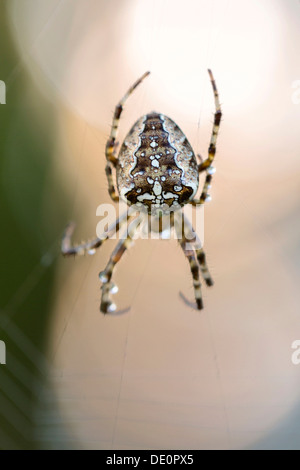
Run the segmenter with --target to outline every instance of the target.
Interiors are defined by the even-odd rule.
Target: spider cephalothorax
[[[207,159],[198,163],[190,143],[177,124],[164,114],[152,112],[138,119],[125,138],[118,156],[115,155],[117,130],[124,103],[133,91],[149,73],[148,71],[134,83],[115,108],[110,137],[106,145],[106,172],[110,195],[113,201],[118,201],[120,197],[130,206],[126,214],[120,217],[104,234],[89,242],[75,246],[71,246],[71,238],[74,228],[73,223],[67,227],[62,243],[62,254],[69,255],[92,253],[106,240],[118,231],[125,222],[129,222],[125,237],[120,240],[113,252],[105,269],[99,276],[102,283],[102,296],[100,308],[104,314],[115,310],[116,306],[112,302],[110,296],[118,290],[111,281],[113,269],[132,240],[132,232],[148,218],[148,223],[152,216],[159,218],[158,231],[162,233],[164,226],[162,219],[168,214],[171,226],[176,232],[179,243],[189,261],[193,280],[197,309],[203,308],[199,268],[207,285],[211,286],[213,282],[208,270],[202,246],[189,223],[180,210],[185,204],[202,205],[207,199],[213,172],[212,163],[215,155],[217,138],[221,117],[221,112],[218,94],[212,72],[208,70],[213,89],[216,108],[212,134]],[[202,171],[206,173],[204,185],[199,199],[195,199],[199,184],[199,175]],[[116,170],[117,187],[119,195],[116,192],[112,173],[112,169]]]

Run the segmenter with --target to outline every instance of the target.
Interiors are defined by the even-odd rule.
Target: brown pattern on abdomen
[[[176,156],[179,152],[176,148],[176,141],[173,146],[170,142],[170,134],[165,127],[165,121],[171,122],[175,133],[180,137],[181,141],[184,145],[188,146],[187,151],[190,151],[190,145],[182,132],[175,123],[165,116],[154,112],[144,116],[143,127],[136,136],[137,143],[133,155],[135,163],[127,170],[128,176],[128,191],[123,193],[127,202],[130,204],[144,205],[149,211],[156,207],[168,207],[174,210],[182,206],[190,199],[194,192],[193,187],[183,183],[183,176],[184,170],[176,163]],[[122,161],[122,156],[126,150],[126,145],[127,137],[120,151],[119,160]],[[128,135],[132,138],[135,130],[135,124]],[[123,164],[122,169],[126,171],[126,165]]]

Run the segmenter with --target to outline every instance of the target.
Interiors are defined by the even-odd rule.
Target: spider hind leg
[[[200,278],[200,271],[207,286],[213,286],[213,280],[207,266],[205,253],[201,245],[200,241],[188,219],[182,214],[177,216],[175,222],[175,227],[178,241],[185,255],[189,262],[192,275],[195,298],[197,307],[199,310],[203,309],[203,303]]]
[[[192,275],[193,279],[193,284],[195,297],[197,308],[197,309],[201,310],[204,308],[202,296],[201,285],[199,273],[199,268],[195,255],[194,250],[191,250],[186,247],[186,243],[184,240],[180,240],[179,243],[185,255],[189,262]]]
[[[206,256],[204,251],[203,248],[195,249],[195,250],[198,262],[200,267],[201,273],[207,286],[213,286],[214,282],[210,274],[206,261]]]

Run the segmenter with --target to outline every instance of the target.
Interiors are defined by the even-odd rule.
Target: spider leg
[[[118,202],[119,201],[119,197],[116,191],[113,179],[112,172],[112,168],[110,163],[107,163],[105,169],[105,171],[108,183],[108,191],[111,198],[114,202]]]
[[[179,243],[183,251],[189,262],[192,275],[193,279],[193,283],[197,307],[199,310],[203,309],[203,304],[201,288],[201,284],[199,274],[199,267],[196,260],[195,253],[194,251],[186,248],[186,243],[184,240],[180,240]]]
[[[183,227],[185,231],[185,235],[191,244],[195,251],[202,275],[207,286],[213,286],[214,283],[209,271],[206,261],[206,256],[200,240],[198,236],[195,232],[191,224],[187,218],[183,215]]]
[[[118,232],[125,222],[126,222],[132,218],[132,214],[128,211],[122,215],[109,227],[107,231],[100,236],[90,241],[75,245],[72,245],[71,239],[76,225],[72,222],[67,226],[63,235],[61,246],[61,251],[64,256],[79,255],[90,254],[94,254],[95,250],[102,245],[103,242],[110,238],[113,234]]]
[[[109,189],[109,193],[113,201],[118,201],[119,197],[116,192],[113,181],[112,174],[112,168],[117,166],[118,159],[115,155],[116,145],[116,140],[119,123],[125,102],[138,85],[151,73],[149,72],[145,72],[128,90],[126,93],[116,106],[115,109],[109,138],[106,144],[106,151],[105,151],[107,162],[106,169],[105,169],[108,182]]]
[[[208,71],[210,78],[213,90],[216,110],[214,116],[214,120],[211,138],[208,153],[208,158],[201,163],[198,168],[199,172],[200,172],[208,168],[211,164],[214,158],[216,151],[216,143],[220,125],[221,119],[222,114],[219,99],[219,97],[215,81],[211,70],[209,69]]]
[[[216,143],[219,131],[222,114],[219,99],[219,97],[215,81],[211,69],[208,70],[213,90],[216,110],[214,116],[214,120],[211,138],[209,147],[208,152],[208,158],[200,163],[198,166],[198,172],[206,171],[207,173],[200,199],[195,199],[190,202],[193,205],[197,205],[202,204],[206,201],[212,178],[212,174],[214,173],[214,168],[211,166],[215,156],[216,150]]]
[[[208,193],[209,190],[211,186],[212,176],[215,172],[215,167],[211,166],[206,169],[206,177],[200,198],[198,201],[196,199],[195,204],[196,205],[200,205],[210,201],[210,197]],[[200,164],[202,164],[204,160],[202,156],[200,154],[196,154],[200,162]],[[193,203],[194,201],[192,201],[192,205]]]
[[[203,248],[198,248],[200,249],[195,249],[196,254],[198,262],[200,266],[201,272],[207,286],[213,286],[214,283],[209,271],[206,261],[206,256],[204,251]]]
[[[102,292],[100,308],[100,311],[105,314],[115,311],[116,306],[111,300],[110,295],[115,294],[118,290],[117,286],[111,281],[112,275],[117,263],[119,262],[122,256],[125,252],[130,246],[133,241],[133,231],[136,230],[142,221],[142,217],[136,217],[138,218],[131,222],[129,226],[127,231],[126,238],[119,241],[112,253],[108,262],[104,270],[101,272],[99,274],[100,281],[103,283],[101,288]],[[131,225],[135,224],[134,229]]]
[[[194,199],[189,203],[191,204],[197,206],[195,205],[200,205],[210,201],[210,197],[208,193],[211,187],[212,177],[215,172],[215,168],[211,166],[206,169],[206,176],[203,187],[202,192],[199,199]]]
[[[199,310],[203,309],[203,304],[201,286],[200,278],[199,273],[199,268],[195,254],[195,251],[190,241],[186,238],[184,228],[184,221],[186,220],[182,215],[181,224],[181,228],[179,224],[178,215],[175,221],[175,228],[179,244],[189,262],[192,275],[193,279],[193,284],[196,303]]]

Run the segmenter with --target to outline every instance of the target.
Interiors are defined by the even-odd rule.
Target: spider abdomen
[[[176,123],[166,116],[153,112],[142,117],[135,123],[125,138],[119,153],[117,169],[117,183],[119,192],[123,200],[130,205],[145,206],[149,212],[156,208],[161,208],[171,210],[176,210],[195,197],[198,187],[198,178],[197,162],[192,148],[186,137]]]

